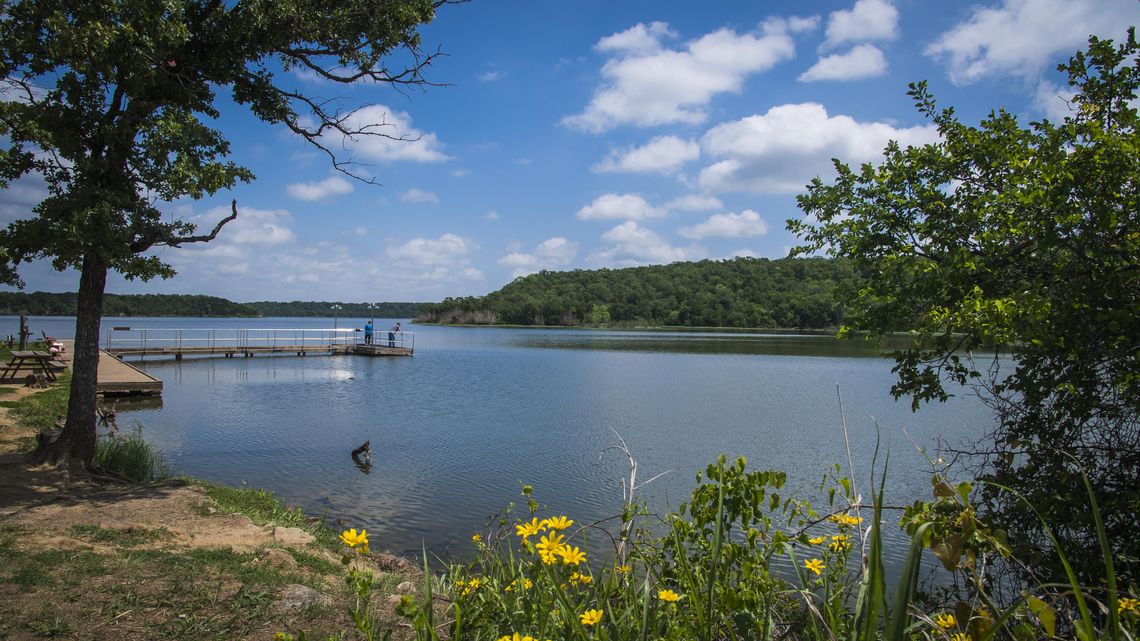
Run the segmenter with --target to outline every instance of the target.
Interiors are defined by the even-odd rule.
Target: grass
[[[58,419],[66,416],[70,385],[71,373],[67,371],[60,375],[55,383],[49,388],[41,392],[13,401],[5,401],[5,406],[11,409],[11,415],[24,425],[39,431],[54,429]]]
[[[122,530],[105,528],[95,525],[75,525],[70,530],[71,534],[80,539],[93,542],[108,543],[124,547],[131,547],[170,539],[172,535],[169,531],[163,528],[153,529],[142,529]]]
[[[290,527],[302,529],[314,535],[319,546],[327,550],[337,551],[341,549],[337,535],[322,522],[312,520],[298,508],[289,508],[275,495],[270,491],[256,488],[236,488],[212,483],[197,479],[184,479],[189,482],[204,488],[215,503],[214,508],[225,513],[240,513],[246,515],[257,525]],[[202,514],[209,514],[209,506],[204,505],[199,507]]]
[[[163,460],[162,453],[143,439],[140,428],[123,435],[112,437],[99,438],[96,443],[96,449],[93,463],[112,473],[136,483],[149,483],[169,477],[169,471]]]

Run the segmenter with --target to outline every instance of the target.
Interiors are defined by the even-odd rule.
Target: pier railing
[[[159,353],[190,354],[226,354],[264,352],[344,351],[362,339],[355,329],[167,329],[116,327],[107,331],[103,349],[114,354],[144,354]]]

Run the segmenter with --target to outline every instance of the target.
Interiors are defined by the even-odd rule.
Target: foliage
[[[1045,120],[1022,126],[1015,115],[998,109],[975,127],[961,123],[951,109],[939,111],[924,82],[910,87],[918,109],[935,123],[942,138],[938,143],[904,150],[892,142],[879,164],[854,170],[837,160],[838,177],[831,185],[815,179],[798,201],[807,219],[788,224],[807,243],[796,251],[820,251],[850,260],[866,281],[849,299],[845,328],[878,334],[914,328],[914,346],[897,354],[895,396],[911,395],[914,403],[947,397],[944,381],[982,384],[1001,421],[988,455],[988,479],[1017,490],[1042,511],[1084,581],[1102,574],[1092,513],[1075,505],[1081,469],[1087,469],[1124,577],[1139,577],[1140,537],[1135,537],[1135,515],[1140,512],[1140,356],[1135,340],[1140,331],[1140,125],[1135,108],[1140,69],[1134,30],[1122,44],[1090,37],[1088,48],[1060,66],[1074,91],[1072,111],[1061,124]],[[984,505],[992,522],[1008,530],[1019,556],[1059,581],[1065,577],[1040,521],[1007,494],[986,484]],[[967,357],[974,349],[1008,344],[1011,360],[995,359],[988,367]]]
[[[154,294],[136,295],[105,294],[103,311],[105,316],[134,317],[252,317],[269,316],[292,317],[327,317],[333,315],[332,302],[271,302],[237,303],[215,296]],[[22,312],[36,316],[70,316],[76,314],[78,296],[74,293],[20,292],[0,292],[0,315],[16,315]],[[343,306],[338,315],[345,317],[364,318],[374,316],[384,318],[410,318],[418,315],[421,303],[378,303],[370,308],[367,303],[335,303]]]
[[[0,153],[0,185],[27,175],[38,175],[47,185],[48,196],[33,208],[34,217],[15,221],[0,231],[0,275],[15,283],[14,267],[26,261],[49,258],[56,269],[80,269],[73,385],[65,433],[45,454],[48,459],[90,461],[94,453],[95,378],[99,322],[108,270],[114,270],[129,278],[171,277],[175,271],[150,250],[212,240],[226,223],[238,217],[237,205],[206,234],[198,234],[192,222],[163,215],[162,205],[183,198],[200,199],[254,178],[249,170],[227,160],[230,142],[211,125],[220,117],[219,91],[266,123],[283,126],[327,154],[336,168],[349,173],[353,162],[335,157],[332,136],[404,138],[381,122],[360,122],[336,101],[317,99],[290,85],[290,70],[304,70],[337,85],[361,82],[418,86],[426,83],[421,73],[437,54],[422,55],[417,27],[432,20],[440,0],[348,0],[332,4],[310,0],[292,2],[185,0],[149,4],[120,0],[5,0],[0,11],[0,81],[4,86],[0,108],[0,133],[7,145]],[[405,55],[406,67],[388,62],[391,54]]]
[[[1084,641],[1130,637],[1140,629],[1140,611],[1134,596],[1117,596],[1115,587],[1093,590],[1076,583],[1028,586],[1010,606],[1000,610],[983,579],[993,559],[1010,553],[995,530],[973,515],[971,483],[951,484],[942,468],[935,469],[932,499],[908,507],[902,523],[911,534],[911,545],[889,599],[882,540],[886,471],[872,494],[872,505],[860,504],[850,479],[838,475],[838,467],[824,479],[829,512],[818,516],[807,501],[782,495],[784,474],[776,471],[748,471],[743,458],[728,464],[723,456],[701,476],[689,502],[664,518],[665,531],[660,537],[637,527],[629,538],[608,534],[596,524],[578,524],[563,514],[539,518],[536,504],[524,487],[530,512],[519,520],[500,520],[501,531],[474,534],[475,561],[451,565],[435,582],[427,581],[422,597],[404,596],[398,608],[422,641],[440,639],[518,641],[546,639],[680,640],[785,639],[875,641],[1029,639],[1074,635]],[[940,559],[944,570],[955,574],[949,601],[925,606],[917,585],[921,565],[928,550]],[[353,568],[348,579],[362,594],[352,615],[356,629],[370,638],[375,624],[366,617],[371,579]],[[350,554],[368,537],[351,529],[341,536]],[[1092,599],[1100,599],[1109,615],[1093,618],[1087,606]],[[862,513],[870,514],[870,526],[864,531]],[[607,560],[605,540],[615,545]],[[437,601],[447,604],[446,611],[436,612]]]
[[[162,453],[143,438],[140,427],[124,435],[110,435],[97,441],[93,464],[107,472],[136,483],[149,483],[166,478],[170,472],[164,462]]]
[[[769,259],[736,258],[722,261],[709,260],[620,269],[578,270],[567,272],[544,271],[517,279],[499,290],[483,297],[449,298],[438,304],[425,304],[419,321],[453,323],[541,325],[619,324],[665,326],[826,328],[836,326],[842,319],[843,309],[835,303],[835,289],[839,286],[851,287],[855,277],[845,261],[814,259]]]
[[[10,414],[16,418],[20,424],[38,431],[55,429],[57,421],[65,415],[68,401],[70,372],[64,371],[50,388],[28,396],[10,402]]]

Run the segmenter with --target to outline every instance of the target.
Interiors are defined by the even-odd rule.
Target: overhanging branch
[[[204,235],[173,237],[169,239],[159,241],[159,244],[164,244],[173,247],[177,247],[185,243],[209,242],[215,239],[223,226],[237,218],[238,214],[236,206],[236,199],[231,200],[231,215],[219,221],[208,235]]]

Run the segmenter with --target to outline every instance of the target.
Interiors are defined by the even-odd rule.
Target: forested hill
[[[438,304],[424,304],[418,322],[480,324],[555,325],[610,325],[797,328],[823,328],[836,326],[843,317],[835,295],[837,286],[854,284],[856,276],[848,263],[824,258],[790,259],[736,258],[728,260],[673,263],[669,265],[561,272],[545,271],[519,278],[499,290],[482,297],[449,298]]]
[[[379,303],[371,310],[366,303],[309,302],[296,301],[287,303],[261,302],[241,304],[217,297],[198,295],[167,295],[163,294],[131,295],[106,294],[104,304],[104,316],[164,317],[260,317],[264,316],[301,317],[350,317],[411,318],[418,315],[421,303]],[[0,315],[15,315],[22,313],[39,316],[73,316],[76,310],[76,293],[16,292],[0,292]],[[338,311],[331,308],[334,304],[342,306]]]

